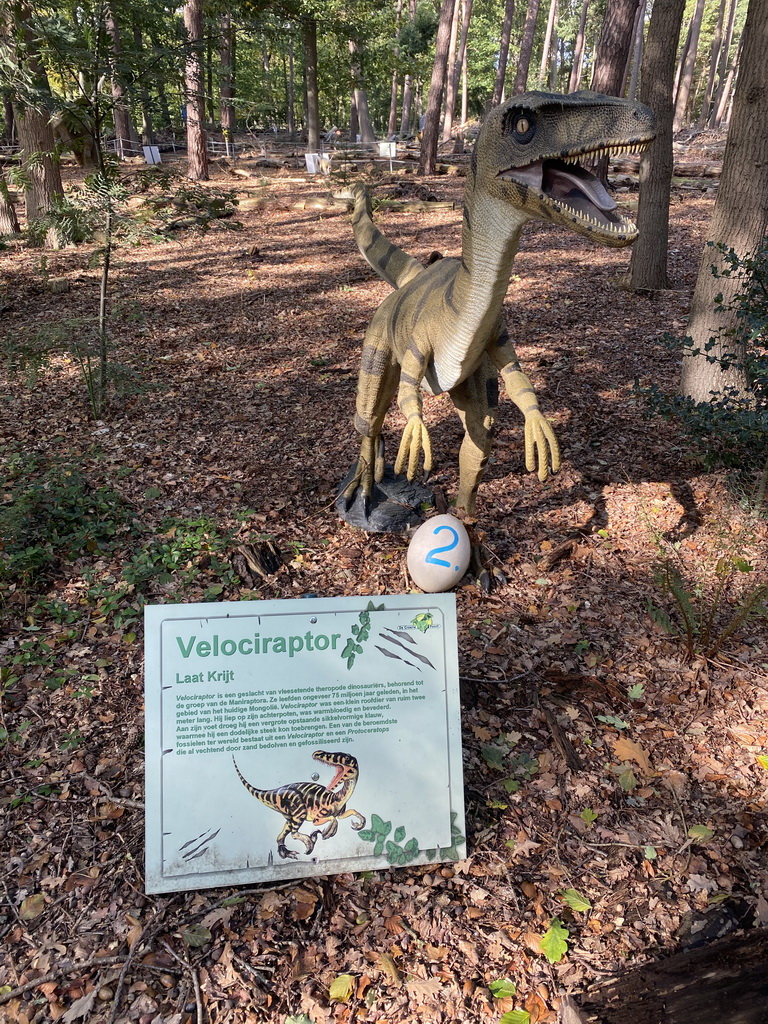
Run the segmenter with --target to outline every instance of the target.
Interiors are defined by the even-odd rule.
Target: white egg
[[[470,562],[471,546],[466,529],[458,519],[448,514],[432,517],[417,529],[410,542],[407,554],[407,567],[412,580],[422,590],[428,593],[435,593],[447,591],[459,583],[466,572]]]

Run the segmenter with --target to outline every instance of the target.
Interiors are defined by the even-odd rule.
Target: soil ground
[[[100,422],[90,418],[80,370],[69,354],[54,355],[33,378],[7,378],[0,431],[7,466],[76,466],[90,494],[109,486],[129,513],[108,545],[55,558],[33,584],[6,580],[1,586],[3,676],[1,986],[8,1021],[86,1020],[181,1024],[202,1013],[211,1022],[280,1021],[304,1013],[311,1021],[432,1022],[496,1021],[507,1011],[524,1008],[532,1021],[555,1020],[563,993],[580,998],[599,983],[737,923],[768,921],[766,842],[768,668],[765,619],[747,620],[709,657],[663,626],[656,606],[678,622],[659,567],[676,566],[699,607],[710,609],[724,559],[745,559],[754,571],[734,571],[716,610],[715,636],[754,581],[766,578],[766,526],[723,475],[705,473],[679,427],[649,417],[634,384],[675,389],[678,359],[656,343],[666,331],[682,334],[713,199],[699,187],[675,190],[671,214],[670,291],[638,296],[622,287],[630,256],[543,225],[527,228],[505,304],[511,336],[563,447],[564,468],[543,485],[523,468],[521,418],[503,398],[493,456],[478,498],[478,526],[505,582],[486,595],[468,577],[457,589],[467,825],[466,856],[455,864],[160,897],[143,894],[142,602],[391,593],[408,591],[404,537],[363,534],[337,519],[334,490],[358,453],[352,418],[362,336],[388,289],[360,260],[345,212],[299,208],[296,202],[326,193],[322,181],[274,169],[245,183],[220,171],[215,183],[256,199],[235,215],[242,229],[180,230],[164,243],[118,248],[110,293],[112,357],[132,372]],[[97,309],[99,277],[92,244],[50,253],[11,244],[1,253],[3,333],[30,342],[47,325],[78,331]],[[422,213],[379,212],[384,233],[419,259],[460,250],[461,178],[397,179],[403,199],[431,194],[456,208]],[[460,425],[447,397],[424,401],[438,467],[431,481],[448,503],[456,493]],[[285,562],[265,579],[239,577],[231,564],[237,547],[269,537]],[[539,944],[555,918],[568,930],[566,955],[551,963]],[[170,572],[159,572],[161,540],[182,559]],[[390,458],[402,423],[393,409],[386,428]],[[516,994],[497,999],[489,985],[502,978],[515,982]],[[197,531],[198,545],[173,547],[182,530]],[[68,282],[60,295],[48,290],[51,277]],[[630,208],[637,193],[618,195]]]

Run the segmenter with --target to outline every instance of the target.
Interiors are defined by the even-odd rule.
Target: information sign
[[[146,890],[151,893],[247,883],[456,859],[465,855],[455,596],[438,594],[151,606],[145,608],[146,810]]]

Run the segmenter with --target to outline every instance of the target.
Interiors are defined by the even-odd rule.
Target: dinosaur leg
[[[384,472],[384,452],[381,434],[386,413],[397,391],[400,373],[400,368],[386,342],[386,338],[380,338],[378,333],[369,328],[364,345],[359,378],[355,422],[355,428],[362,437],[361,450],[353,478],[344,491],[344,498],[348,507],[354,500],[357,491],[360,487],[366,500],[371,497],[374,482],[382,479]]]
[[[459,453],[460,474],[457,507],[472,517],[475,512],[476,494],[484,473],[492,444],[492,434],[498,400],[498,373],[488,359],[484,358],[479,368],[465,381],[450,391],[450,395],[463,424],[465,435]]]

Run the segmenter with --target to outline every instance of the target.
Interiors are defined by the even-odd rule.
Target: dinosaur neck
[[[475,369],[499,318],[523,226],[529,218],[508,205],[486,197],[479,197],[468,186],[465,204],[465,213],[462,232],[462,259],[456,272],[453,289],[452,304],[457,314],[456,321],[450,334],[442,338],[440,352],[435,354],[435,375],[439,390],[447,390],[463,380]]]
[[[348,777],[340,787],[332,791],[337,803],[343,802],[344,804],[350,798],[355,788],[358,777],[356,773]]]

